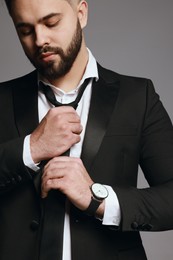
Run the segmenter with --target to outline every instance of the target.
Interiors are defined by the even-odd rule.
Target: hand
[[[80,119],[76,112],[72,107],[68,106],[63,106],[61,107],[57,107],[49,110],[48,112],[39,125],[34,131],[31,135],[30,141],[31,153],[34,162],[37,163],[43,160],[47,160],[60,155],[67,151],[71,146],[80,141],[80,134],[82,130],[82,125],[81,127]]]
[[[51,189],[56,189],[65,194],[70,201],[78,208],[81,210],[85,210],[89,206],[91,199],[91,194],[90,187],[93,183],[93,182],[85,168],[82,162],[79,158],[75,158],[69,157],[62,156],[51,159],[44,168],[42,179],[41,190],[42,194],[42,198],[46,197]]]

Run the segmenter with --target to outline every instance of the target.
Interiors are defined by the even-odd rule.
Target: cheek
[[[65,48],[70,44],[73,37],[76,31],[77,20],[78,19],[74,18],[69,22],[69,20],[65,20],[63,25],[61,25],[58,29],[57,34],[56,33],[55,31],[55,35],[57,35],[57,37],[56,36],[57,42],[59,42],[61,44],[62,48]]]
[[[21,39],[21,44],[25,53],[30,56],[34,56],[33,55],[35,52],[35,50],[33,42],[31,40],[27,40],[23,41]]]
[[[64,51],[67,48],[71,40],[71,36],[69,31],[68,33],[68,30],[64,30],[63,29],[59,30],[60,31],[54,33],[52,37],[50,42],[50,46],[54,46],[62,48]]]

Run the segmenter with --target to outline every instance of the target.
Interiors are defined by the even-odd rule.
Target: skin
[[[72,146],[80,141],[80,135],[82,130],[82,126],[79,117],[74,109],[70,107],[63,107],[50,109],[37,128],[32,132],[30,140],[31,154],[35,163],[45,160],[49,160],[43,171],[41,190],[41,195],[44,199],[51,189],[57,189],[64,193],[73,204],[80,209],[84,210],[89,206],[91,199],[91,194],[90,187],[93,182],[80,159],[71,157],[59,156]],[[61,59],[61,55],[49,52],[39,57],[35,55],[38,51],[46,46],[56,47],[61,48],[65,53],[68,48],[76,31],[76,26],[78,22],[82,30],[86,26],[87,22],[88,8],[86,1],[70,0],[72,1],[58,0],[16,0],[12,2],[11,15],[24,51],[29,59],[46,66],[51,62],[55,66],[59,66]],[[80,50],[73,64],[68,72],[64,76],[48,79],[53,85],[58,87],[65,91],[69,91],[75,88],[78,84],[82,77],[86,67],[88,59],[88,54],[85,43],[83,33],[82,34],[82,41]],[[103,217],[104,207],[104,201],[96,212],[99,217]]]

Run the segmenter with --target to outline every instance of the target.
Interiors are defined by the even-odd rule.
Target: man
[[[140,238],[139,231],[155,231],[173,229],[173,205],[172,201],[173,189],[173,129],[169,118],[153,88],[151,80],[123,76],[102,68],[96,61],[86,46],[82,29],[86,26],[88,9],[86,1],[70,0],[12,0],[5,0],[25,53],[37,70],[23,77],[0,84],[0,120],[1,124],[0,135],[0,226],[1,233],[0,244],[0,259],[5,260],[17,259],[22,260],[50,260],[113,259],[121,260],[130,259],[147,259]],[[136,188],[138,167],[139,163],[151,188],[140,190]],[[80,100],[73,102],[80,96]],[[80,91],[85,87],[84,92]]]

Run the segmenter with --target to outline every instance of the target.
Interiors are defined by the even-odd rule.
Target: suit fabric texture
[[[70,217],[71,226],[72,260],[90,259],[111,260],[145,260],[146,258],[139,231],[161,231],[173,228],[173,173],[172,169],[173,161],[173,130],[171,122],[150,80],[121,75],[103,68],[98,64],[99,74],[99,80],[93,84],[91,101],[88,119],[81,157],[87,170],[94,181],[112,186],[118,197],[121,209],[121,223],[119,227],[102,225],[101,221],[89,216],[72,206]],[[20,260],[46,260],[40,251],[40,246],[42,239],[42,229],[44,216],[38,182],[40,173],[34,173],[25,166],[22,158],[24,137],[32,132],[38,126],[38,99],[37,72],[35,71],[28,75],[0,84],[0,211],[0,260],[7,260],[15,259]],[[151,188],[137,189],[137,178],[139,164]],[[47,237],[51,242],[51,246],[58,258],[50,260],[61,260],[58,251],[62,251],[62,244],[57,241],[53,244],[52,237]],[[63,224],[56,223],[61,229]]]

